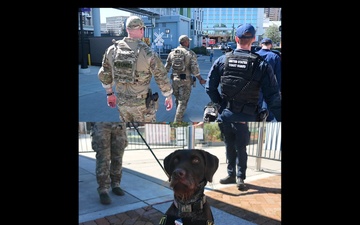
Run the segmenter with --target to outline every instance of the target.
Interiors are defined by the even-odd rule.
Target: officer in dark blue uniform
[[[279,86],[280,92],[281,92],[281,56],[275,53],[271,50],[272,46],[272,40],[269,38],[263,38],[261,41],[261,49],[256,52],[258,54],[266,61],[272,66],[274,72]],[[262,104],[262,108],[267,108],[267,104],[263,100],[262,93],[260,93],[260,100],[259,104]],[[274,120],[274,116],[270,110],[268,118],[267,116],[267,121],[272,121]]]
[[[209,72],[205,89],[212,102],[220,105],[219,110],[218,121],[228,122],[243,121],[259,121],[259,113],[261,109],[259,102],[259,96],[261,91],[268,108],[274,115],[275,119],[280,122],[281,120],[281,99],[279,86],[272,67],[257,54],[251,51],[251,46],[255,39],[255,28],[250,24],[245,24],[237,27],[235,39],[237,45],[236,49],[223,55],[216,59]],[[220,84],[220,93],[218,88]]]
[[[259,116],[261,108],[259,104],[259,96],[261,90],[269,109],[273,112],[277,121],[281,121],[281,99],[279,87],[272,68],[268,63],[261,58],[258,54],[251,52],[251,46],[255,39],[255,28],[250,24],[245,24],[237,27],[235,39],[238,48],[219,57],[214,63],[209,72],[205,89],[211,100],[214,103],[219,106],[217,121],[225,142],[227,161],[228,162],[227,169],[228,176],[220,180],[220,184],[227,184],[236,183],[239,190],[243,191],[247,189],[245,184],[248,156],[246,151],[246,147],[249,143],[250,139],[250,134],[247,122],[254,121],[259,121]],[[220,93],[218,88],[220,84]]]

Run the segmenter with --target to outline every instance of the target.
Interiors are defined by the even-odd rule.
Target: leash
[[[138,134],[141,138],[152,154],[156,160],[167,176],[169,178],[170,178],[169,174],[168,174],[163,166],[157,158],[156,156],[146,141],[143,137],[138,129],[135,125],[133,121],[131,121],[131,122],[133,126],[137,132]]]

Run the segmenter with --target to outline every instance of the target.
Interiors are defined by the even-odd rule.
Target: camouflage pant
[[[183,118],[183,116],[187,107],[188,102],[190,97],[192,85],[191,84],[191,80],[187,79],[186,80],[182,80],[176,77],[172,79],[173,95],[175,96],[176,112],[174,122],[182,122]]]
[[[117,104],[120,116],[120,120],[123,122],[155,122],[156,120],[156,112],[158,107],[158,100],[157,102],[151,101],[149,105],[149,108],[146,107],[145,99],[143,98],[129,98],[125,99],[121,96],[117,96],[118,102]]]
[[[96,177],[98,185],[97,189],[99,193],[109,192],[107,191],[112,187],[119,187],[120,185],[122,174],[122,162],[125,148],[127,147],[128,143],[125,123],[117,122],[94,122],[93,125],[91,134],[92,138],[92,147],[96,154]]]

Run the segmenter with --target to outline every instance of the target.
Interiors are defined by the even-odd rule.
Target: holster
[[[185,80],[186,78],[186,74],[179,74],[179,77],[181,80]]]
[[[156,101],[158,100],[159,96],[158,92],[156,92],[153,94],[151,89],[149,89],[149,93],[148,91],[147,96],[145,100],[146,102],[146,107],[149,108],[150,106],[151,101],[157,102]]]
[[[259,122],[266,121],[267,117],[268,117],[269,113],[268,109],[263,109],[265,108],[261,109],[257,116],[257,119]]]
[[[196,87],[196,77],[195,76],[191,76],[192,83],[191,83],[193,87]]]

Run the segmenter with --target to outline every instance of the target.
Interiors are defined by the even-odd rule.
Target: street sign
[[[164,32],[162,32],[159,34],[155,32],[154,33],[156,37],[154,41],[155,42],[160,44],[156,44],[157,46],[162,45],[163,41],[164,43],[164,39],[162,39],[162,37],[164,34]]]
[[[156,46],[163,46],[163,43],[161,41],[157,41],[159,42],[156,42]]]

